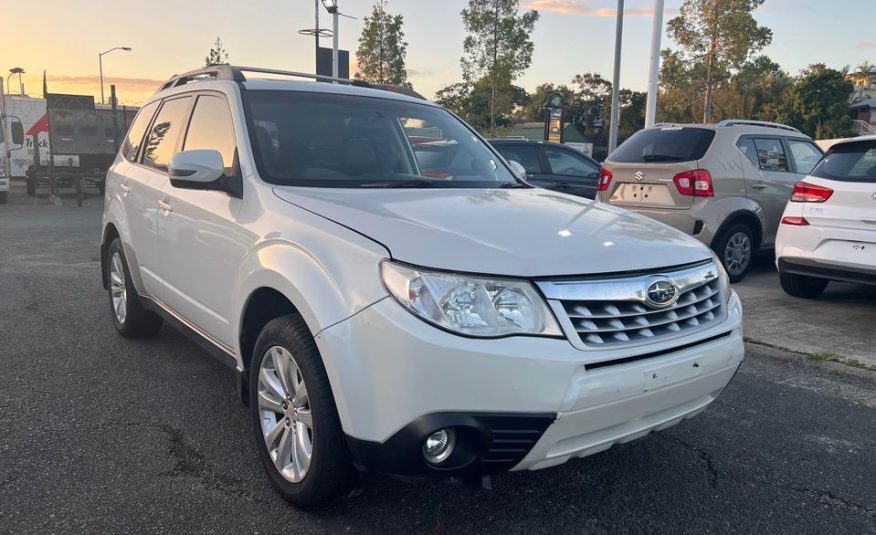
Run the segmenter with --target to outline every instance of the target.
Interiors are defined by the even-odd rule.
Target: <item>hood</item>
[[[698,241],[662,223],[607,205],[542,189],[356,189],[277,187],[273,191],[279,198],[357,231],[384,245],[394,259],[424,267],[453,271],[527,277],[579,275],[653,269],[700,261],[711,257],[708,249]]]

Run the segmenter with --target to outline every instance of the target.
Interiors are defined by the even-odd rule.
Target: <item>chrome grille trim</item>
[[[663,340],[696,332],[721,320],[726,313],[717,266],[712,261],[700,265],[678,270],[620,278],[590,279],[562,281],[542,281],[537,284],[548,300],[554,302],[553,310],[566,316],[560,319],[569,337],[576,336],[582,345],[591,348],[614,348]],[[673,304],[660,308],[649,305],[646,296],[647,289],[654,281],[670,279],[678,287],[679,297]]]

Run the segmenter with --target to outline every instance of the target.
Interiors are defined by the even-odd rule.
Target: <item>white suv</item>
[[[164,319],[185,331],[238,373],[242,400],[250,409],[258,449],[272,483],[287,500],[302,507],[318,507],[349,491],[360,468],[398,476],[450,478],[476,482],[496,471],[540,469],[600,451],[674,424],[706,408],[727,385],[743,359],[741,305],[719,263],[704,245],[665,225],[613,207],[527,185],[477,133],[446,110],[427,101],[341,79],[336,83],[245,78],[244,72],[302,75],[259,69],[219,66],[174,77],[140,111],[107,178],[101,258],[115,327],[125,337],[155,334]]]
[[[876,285],[876,135],[853,139],[835,144],[806,178],[795,186],[793,195],[785,210],[776,240],[776,261],[782,287],[789,294],[796,297],[813,298],[820,296],[831,280]]]

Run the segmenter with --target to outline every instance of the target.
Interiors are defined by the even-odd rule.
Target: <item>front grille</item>
[[[618,279],[590,280],[539,284],[549,299],[556,298],[560,310],[565,313],[564,323],[575,332],[584,345],[594,347],[612,347],[658,340],[700,330],[724,317],[724,301],[721,288],[721,282],[714,264],[707,264],[672,272]],[[669,280],[675,284],[678,294],[677,301],[667,306],[661,307],[650,304],[646,296],[649,285],[658,280]]]

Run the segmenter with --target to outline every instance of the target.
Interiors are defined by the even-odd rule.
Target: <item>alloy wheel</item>
[[[125,276],[123,264],[120,254],[118,252],[114,252],[111,258],[110,265],[110,289],[113,308],[118,325],[124,325],[127,315],[127,305]]]
[[[274,346],[268,349],[262,359],[259,371],[257,400],[262,433],[270,457],[279,473],[287,480],[293,483],[299,483],[304,479],[310,467],[313,453],[313,423],[309,397],[302,373],[293,356],[284,347]]]
[[[751,260],[751,254],[752,250],[751,241],[748,235],[742,232],[737,232],[730,237],[725,248],[724,255],[725,265],[730,275],[738,275],[744,272],[747,268]]]

